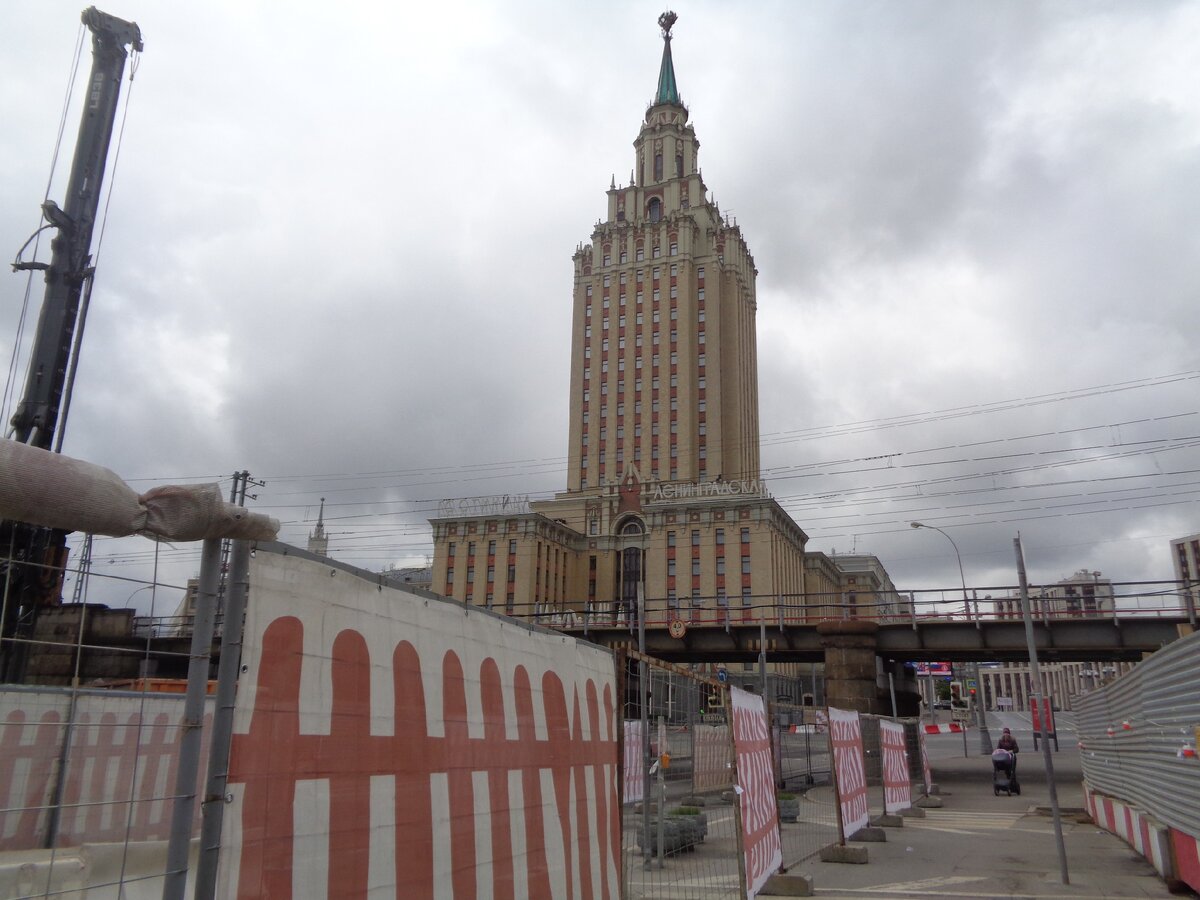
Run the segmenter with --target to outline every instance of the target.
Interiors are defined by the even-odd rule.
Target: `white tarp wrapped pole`
[[[276,539],[279,521],[225,502],[217,484],[159,486],[139,495],[112,471],[104,467],[6,439],[0,442],[0,518],[56,529],[117,537],[138,534],[160,541],[188,541],[224,538],[267,541]]]
[[[167,853],[167,863],[162,896],[163,900],[185,900],[190,843],[198,777],[205,706],[221,564],[221,540],[208,538],[203,545],[198,593],[196,600],[185,703],[179,747],[171,825]]]

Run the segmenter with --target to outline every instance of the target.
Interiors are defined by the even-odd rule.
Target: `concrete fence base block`
[[[942,808],[944,804],[942,798],[930,796],[917,800],[915,806],[918,808],[924,809],[935,808]]]
[[[926,814],[924,809],[912,806],[900,810],[898,814],[903,818],[925,818]]]
[[[936,783],[931,783],[931,785],[928,793],[932,796],[940,794],[940,786]]]
[[[854,847],[838,844],[831,844],[821,849],[818,856],[822,862],[853,864],[866,864],[868,860],[868,847]]]
[[[777,896],[806,897],[813,896],[812,880],[802,875],[790,874],[776,874],[771,876],[765,884],[758,892],[758,896]]]
[[[887,828],[901,828],[905,825],[903,819],[900,815],[892,814],[882,814],[871,819],[870,822],[872,826]]]
[[[867,826],[847,837],[847,840],[858,842],[887,842],[887,836],[885,830],[880,827]]]

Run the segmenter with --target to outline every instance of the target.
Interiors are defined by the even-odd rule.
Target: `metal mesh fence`
[[[625,770],[623,784],[622,861],[626,900],[707,898],[735,898],[743,895],[737,820],[732,787],[732,742],[728,725],[724,689],[719,683],[677,667],[647,659],[625,658],[624,669]]]
[[[824,709],[807,706],[773,705],[771,709],[774,719],[780,792],[778,798],[784,867],[789,867],[816,854],[821,848],[838,840],[837,810],[832,778],[827,716]]]

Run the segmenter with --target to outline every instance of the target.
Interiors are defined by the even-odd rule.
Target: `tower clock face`
[[[687,631],[685,623],[679,619],[674,619],[669,623],[668,630],[671,637],[677,639],[683,638]]]

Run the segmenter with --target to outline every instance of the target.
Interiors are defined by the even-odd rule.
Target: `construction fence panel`
[[[634,654],[624,657],[624,735],[640,735],[643,720],[647,739],[641,748],[625,748],[623,757],[639,764],[636,773],[625,772],[624,784],[643,783],[622,798],[621,856],[626,900],[678,900],[745,897],[734,783],[735,770],[727,688],[716,681],[678,666]]]
[[[870,792],[872,816],[885,812],[885,794],[883,780],[883,752],[879,722],[895,722],[903,727],[906,759],[910,783],[910,795],[914,798],[924,794],[924,774],[919,730],[923,727],[921,721],[915,718],[897,718],[863,713],[861,717],[864,740],[864,760]]]
[[[790,867],[817,854],[821,848],[838,840],[836,800],[833,789],[827,711],[822,707],[771,704],[778,741],[779,804],[784,866]]]
[[[80,690],[72,705],[68,691],[50,689],[37,691],[0,690],[4,722],[0,727],[0,782],[8,786],[0,835],[0,850],[77,846],[83,843],[166,840],[169,831],[171,797],[174,791],[183,697]],[[37,721],[19,721],[26,710],[9,706],[16,699],[42,711]],[[197,806],[194,824],[200,824]]]
[[[5,685],[0,691],[0,896],[19,896],[30,890],[40,893],[104,885],[107,876],[98,861],[115,854],[127,856],[135,846],[140,878],[164,873],[175,785],[184,697],[161,693]],[[199,833],[200,807],[196,805],[193,834]],[[20,889],[13,878],[25,879]],[[211,699],[205,724],[211,719]],[[208,757],[205,743],[201,760]]]
[[[249,608],[231,751],[218,895],[227,898],[311,896],[578,896],[581,884],[598,900],[620,896],[621,706],[615,660],[610,651],[452,601],[411,594],[337,563],[277,546],[259,548],[251,563]]]
[[[1200,676],[1200,633],[1194,633],[1166,645],[1115,681],[1075,701],[1082,767],[1090,804],[1095,804],[1097,795],[1122,801],[1130,811],[1138,811],[1169,829],[1176,867],[1174,876],[1200,892]],[[1112,828],[1137,847],[1138,841],[1122,815]]]

